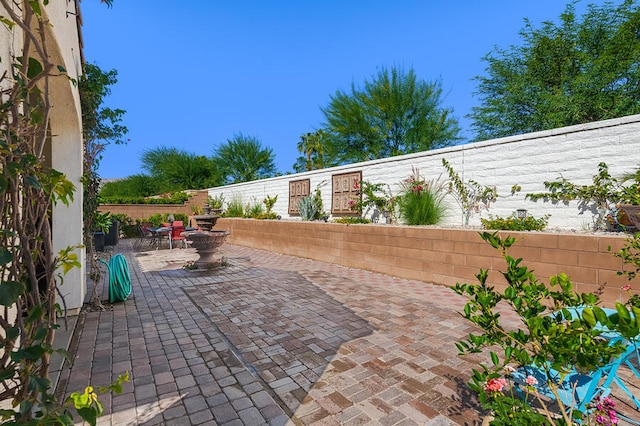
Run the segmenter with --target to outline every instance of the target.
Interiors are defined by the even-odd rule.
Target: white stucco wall
[[[65,275],[63,284],[60,288],[69,312],[74,313],[82,306],[86,292],[84,249],[79,247],[82,243],[83,216],[82,212],[83,196],[81,179],[83,168],[83,150],[80,101],[78,88],[71,79],[77,80],[82,68],[82,60],[75,1],[58,1],[47,4],[43,13],[49,20],[50,24],[46,28],[47,51],[51,62],[64,67],[67,71],[67,75],[62,74],[51,79],[49,88],[51,104],[50,126],[52,151],[50,160],[53,168],[63,173],[77,187],[69,206],[59,203],[53,207],[53,241],[56,252],[69,246],[76,247],[75,252],[82,261],[82,267],[73,269]],[[3,59],[0,65],[0,69],[4,69],[11,64],[11,56],[21,56],[22,36],[17,26],[10,32],[5,25],[0,25],[0,53]]]
[[[413,167],[417,167],[424,178],[446,180],[448,176],[441,162],[444,157],[464,181],[472,179],[483,185],[496,186],[500,197],[488,210],[480,214],[486,218],[488,213],[503,217],[509,216],[517,209],[525,209],[536,218],[549,214],[549,228],[584,230],[592,225],[595,215],[589,211],[581,215],[575,201],[565,205],[524,200],[526,193],[546,192],[543,182],[555,180],[562,175],[575,184],[591,184],[600,162],[608,163],[610,173],[617,177],[640,167],[640,115],[626,117],[458,146],[314,171],[209,189],[209,196],[224,195],[226,202],[239,195],[245,203],[261,202],[266,195],[279,197],[273,210],[284,219],[300,219],[288,215],[288,203],[289,181],[309,178],[312,191],[324,181],[321,191],[325,211],[329,211],[331,204],[331,175],[361,170],[363,180],[373,183],[389,183],[394,194],[400,189],[399,183],[410,175]],[[458,225],[462,223],[461,211],[452,196],[446,196],[449,209],[444,225]],[[514,196],[510,196],[512,185],[520,185],[523,189]],[[480,225],[480,215],[476,214],[470,219],[470,225]]]
[[[55,55],[54,61],[61,63],[67,71],[69,77],[63,75],[54,79],[52,83],[52,107],[51,122],[52,144],[52,167],[63,173],[76,187],[73,201],[67,206],[59,202],[53,209],[53,238],[55,250],[60,250],[67,247],[79,247],[83,242],[83,186],[81,180],[83,169],[83,149],[80,98],[78,88],[67,77],[77,80],[82,70],[82,61],[77,18],[76,1],[50,2],[45,10],[52,24],[49,50]],[[83,248],[76,248],[76,252],[81,260],[82,267],[73,269],[66,274],[60,290],[69,311],[76,312],[83,304],[86,293],[85,252]]]

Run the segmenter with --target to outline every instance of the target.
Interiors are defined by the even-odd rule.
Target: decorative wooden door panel
[[[289,198],[288,215],[300,215],[299,203],[302,198],[306,196],[310,195],[310,179],[303,179],[305,180],[289,181]]]
[[[332,176],[332,206],[331,213],[334,215],[356,215],[359,213],[352,207],[354,207],[353,203],[360,199],[361,195],[359,189],[362,176],[361,171],[335,175]]]

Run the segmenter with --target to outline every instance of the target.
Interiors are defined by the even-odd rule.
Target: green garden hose
[[[100,261],[107,266],[109,273],[109,299],[110,303],[114,303],[116,301],[125,301],[131,293],[131,281],[127,262],[125,257],[121,254],[117,254],[110,258],[109,264],[101,259]]]

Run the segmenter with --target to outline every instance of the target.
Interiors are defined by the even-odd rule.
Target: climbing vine
[[[62,173],[49,166],[45,154],[50,135],[51,95],[50,90],[52,79],[69,78],[62,66],[51,62],[46,40],[50,24],[46,12],[47,0],[14,1],[0,0],[0,22],[8,28],[11,34],[21,34],[15,40],[22,43],[15,57],[3,59],[5,69],[0,74],[0,307],[0,400],[11,401],[13,409],[0,409],[0,420],[20,424],[50,423],[74,424],[67,408],[75,406],[81,416],[93,424],[101,409],[92,388],[63,404],[57,404],[50,379],[50,357],[54,353],[53,344],[59,316],[65,308],[59,289],[67,272],[80,265],[75,246],[55,252],[52,235],[52,209],[57,204],[69,205],[73,200],[76,189],[74,184]],[[126,377],[122,376],[109,389],[115,390]]]

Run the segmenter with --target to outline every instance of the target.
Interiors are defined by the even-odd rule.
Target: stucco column
[[[58,128],[59,134],[53,137],[52,146],[52,167],[66,175],[67,179],[71,181],[76,187],[73,201],[67,206],[59,202],[53,207],[53,241],[56,252],[70,246],[80,246],[83,241],[83,213],[82,209],[83,203],[83,190],[81,180],[83,152],[83,145],[81,141],[79,129],[68,128],[64,129]],[[64,277],[60,290],[65,299],[66,306],[70,314],[76,313],[82,305],[86,294],[85,253],[84,248],[78,248],[74,250],[82,264],[82,268],[73,268]]]

